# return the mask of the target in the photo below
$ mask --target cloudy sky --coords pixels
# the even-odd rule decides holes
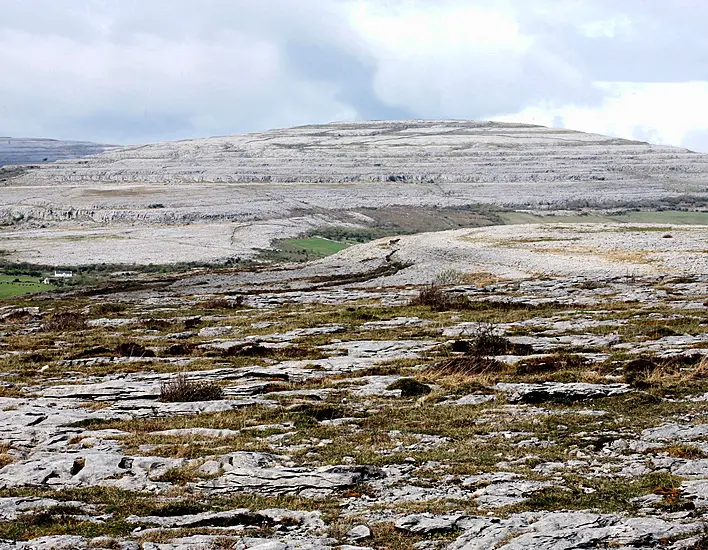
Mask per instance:
[[[92,140],[113,143],[136,143],[236,133],[339,120],[437,118],[515,120],[596,132],[708,151],[708,1],[699,0],[0,0],[0,135]]]

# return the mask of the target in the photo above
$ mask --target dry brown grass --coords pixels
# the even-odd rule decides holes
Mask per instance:
[[[244,296],[239,295],[229,299],[222,297],[216,297],[200,302],[199,302],[194,306],[198,309],[207,309],[228,310],[243,307],[245,299]]]
[[[11,448],[8,443],[0,443],[0,469],[3,468],[14,461],[13,457],[9,454]]]
[[[187,402],[206,401],[223,399],[223,391],[220,386],[212,382],[191,380],[181,374],[168,381],[163,383],[161,387],[161,396],[159,400],[169,402]]]
[[[672,359],[656,360],[652,358],[641,358],[628,362],[624,368],[624,377],[628,383],[640,389],[653,389],[667,391],[678,391],[682,392],[705,389],[705,383],[708,379],[708,357],[699,358],[695,357],[680,357]]]
[[[442,311],[462,309],[467,309],[470,303],[467,297],[461,294],[456,294],[443,291],[439,285],[433,283],[423,288],[409,303],[410,306],[426,306],[438,311]]]
[[[86,320],[84,316],[78,313],[72,312],[58,312],[51,315],[43,324],[43,329],[49,332],[72,331],[82,330],[86,328]]]

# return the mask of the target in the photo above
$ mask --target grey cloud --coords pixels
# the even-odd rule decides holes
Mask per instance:
[[[701,1],[605,0],[535,0],[421,1],[395,0],[374,5],[401,12],[414,7],[469,5],[510,12],[533,44],[527,51],[485,54],[445,52],[395,58],[367,43],[347,17],[350,0],[149,0],[24,0],[5,3],[0,21],[0,133],[121,142],[139,142],[232,133],[345,118],[481,118],[515,112],[544,101],[551,104],[600,105],[605,97],[592,84],[593,80],[660,81],[703,79],[708,75],[708,41],[701,25],[708,15],[708,6]],[[632,23],[627,35],[586,37],[579,29],[582,25],[615,17],[627,17]]]
[[[687,133],[681,145],[694,151],[704,152],[708,152],[708,129],[703,129],[699,130],[693,130]]]

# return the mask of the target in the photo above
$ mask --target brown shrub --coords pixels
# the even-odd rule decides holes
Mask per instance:
[[[222,297],[215,297],[199,303],[196,305],[200,309],[235,309],[244,306],[245,296],[240,295],[230,299]]]
[[[43,329],[50,332],[61,331],[82,330],[86,328],[86,320],[81,314],[73,312],[58,312],[49,316],[49,318],[43,323]]]
[[[426,368],[424,374],[431,376],[471,376],[484,375],[503,372],[506,367],[504,364],[494,359],[480,356],[461,356],[445,360],[434,364]]]
[[[586,358],[578,355],[561,352],[557,354],[523,360],[516,364],[516,373],[520,375],[529,375],[546,373],[567,370],[577,370],[586,367],[589,362]]]
[[[160,400],[166,402],[187,402],[206,401],[223,399],[224,394],[222,388],[216,384],[211,382],[190,380],[185,376],[181,374],[165,382],[161,386],[161,395]]]
[[[442,311],[460,309],[467,309],[471,306],[468,299],[465,295],[443,291],[441,287],[433,283],[423,288],[410,302],[409,305],[414,306],[426,306],[438,311]]]
[[[122,343],[117,346],[116,351],[117,354],[122,357],[138,357],[142,358],[155,357],[155,353],[151,350],[145,348],[139,344],[130,342],[125,342],[127,343]]]

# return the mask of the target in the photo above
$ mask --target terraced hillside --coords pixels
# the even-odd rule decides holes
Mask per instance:
[[[145,145],[125,148],[84,161],[61,163],[43,168],[21,180],[26,183],[89,183],[93,182],[160,183],[224,182],[233,183],[336,183],[360,182],[461,183],[489,183],[595,181],[642,183],[654,179],[668,178],[684,184],[694,182],[705,185],[706,157],[683,149],[659,146],[567,130],[520,124],[458,121],[382,121],[355,123],[340,123],[292,128],[261,133]]]
[[[453,121],[403,121],[328,124],[243,135],[128,147],[84,159],[56,162],[31,170],[0,173],[0,217],[9,228],[0,237],[0,247],[10,260],[40,263],[56,262],[56,251],[72,240],[81,240],[82,247],[74,247],[71,263],[114,263],[124,261],[130,250],[136,263],[160,263],[254,258],[278,239],[317,234],[322,229],[376,230],[373,236],[503,223],[497,209],[553,213],[571,210],[602,210],[631,207],[696,209],[703,206],[708,195],[708,156],[686,150],[569,131],[517,124]]]

